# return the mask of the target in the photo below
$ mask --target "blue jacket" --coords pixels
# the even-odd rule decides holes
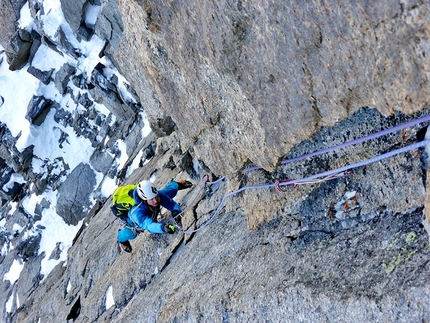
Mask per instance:
[[[158,206],[154,208],[148,205],[139,197],[137,193],[137,188],[133,192],[133,197],[137,205],[130,210],[128,215],[134,224],[143,229],[151,233],[164,233],[162,229],[162,224],[156,222],[156,219],[161,207],[161,206],[165,208],[170,211],[175,210],[179,212],[181,211],[180,206],[168,195],[162,190],[158,191],[158,196],[159,202]]]

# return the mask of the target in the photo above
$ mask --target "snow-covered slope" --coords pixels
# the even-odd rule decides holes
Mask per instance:
[[[35,236],[40,238],[40,245],[35,256],[42,254],[40,274],[43,280],[59,262],[64,261],[73,239],[82,225],[83,219],[74,225],[65,222],[57,207],[58,189],[70,174],[81,164],[89,165],[94,175],[93,187],[88,188],[87,202],[82,210],[83,215],[99,200],[105,200],[114,190],[118,181],[117,175],[121,171],[129,173],[138,166],[142,154],[138,155],[134,163],[128,157],[134,147],[127,147],[124,137],[113,131],[123,121],[102,103],[98,103],[89,88],[94,87],[94,70],[98,66],[103,77],[109,82],[115,79],[115,89],[123,100],[121,104],[139,106],[137,97],[127,89],[128,83],[103,53],[106,41],[94,35],[88,40],[78,39],[64,18],[60,1],[42,1],[35,21],[30,12],[29,3],[25,3],[20,12],[19,28],[42,37],[39,46],[33,46],[36,50],[26,65],[18,70],[10,71],[4,47],[0,47],[0,121],[9,132],[8,142],[11,154],[19,155],[31,146],[32,152],[26,169],[2,170],[9,180],[3,183],[1,189],[6,195],[15,184],[25,187],[22,198],[18,201],[5,201],[0,216],[0,228],[2,236],[1,258],[6,259],[9,252],[13,252],[18,244]],[[18,278],[23,268],[35,264],[29,264],[19,257],[19,253],[14,253],[13,262],[2,261],[2,281],[9,281],[12,286]],[[135,135],[136,145],[151,133],[144,110],[140,108],[135,112],[143,128]],[[92,159],[97,151],[103,151],[108,157],[108,166],[103,169],[97,168]],[[95,21],[99,10],[87,10],[86,22]],[[60,70],[66,67],[73,71],[73,77],[66,78]],[[42,192],[33,187],[44,179],[47,183]],[[12,222],[21,217],[32,219],[20,225]],[[43,111],[37,111],[46,101],[52,107]],[[73,48],[74,53],[60,45],[65,41]],[[69,79],[63,88],[57,84]],[[43,115],[42,122],[34,119]],[[19,216],[13,216],[19,207]],[[42,211],[35,210],[43,204]],[[51,257],[57,249],[58,256]],[[95,117],[87,119],[88,113]],[[47,79],[40,76],[50,74]]]

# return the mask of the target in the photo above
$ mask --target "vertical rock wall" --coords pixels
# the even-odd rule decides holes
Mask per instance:
[[[216,174],[233,174],[248,160],[271,171],[293,145],[313,135],[320,127],[333,125],[349,116],[360,107],[367,106],[377,108],[383,115],[390,115],[397,111],[413,113],[428,105],[429,89],[429,3],[422,1],[397,1],[340,3],[336,0],[299,2],[285,1],[220,1],[214,2],[188,1],[186,5],[175,1],[123,1],[119,2],[124,24],[124,32],[115,59],[142,99],[154,127],[158,129],[166,117],[171,117],[178,128],[183,149],[191,149],[196,157],[205,161]]]
[[[428,273],[430,262],[428,235],[422,224],[425,195],[424,176],[420,149],[411,151],[353,170],[350,176],[326,182],[303,185],[281,194],[274,189],[247,190],[229,197],[225,206],[208,226],[204,226],[232,185],[227,179],[211,194],[199,194],[202,183],[195,180],[193,189],[181,191],[175,199],[183,206],[191,206],[181,219],[182,226],[188,230],[200,230],[194,234],[154,235],[143,233],[131,242],[133,253],[118,253],[115,240],[118,227],[109,210],[109,199],[96,214],[88,215],[85,226],[69,253],[66,266],[59,264],[39,287],[29,293],[22,281],[17,284],[21,306],[11,318],[11,322],[46,322],[68,318],[77,322],[224,322],[229,323],[249,321],[280,322],[423,322],[430,314],[427,304],[430,298]],[[260,170],[246,174],[240,183],[241,187],[270,182],[290,176],[304,176],[380,154],[415,141],[423,126],[419,126],[353,147],[296,163],[285,165],[272,174]],[[294,147],[294,154],[301,154],[308,149],[315,150],[326,144],[333,145],[346,137],[373,131],[379,126],[388,128],[409,118],[403,115],[386,119],[373,109],[362,109],[337,126],[318,132],[315,138]],[[189,166],[182,169],[181,153],[177,147],[177,139],[174,133],[168,137],[158,139],[156,152],[152,160],[127,178],[129,183],[157,174],[155,183],[159,188],[170,180],[191,176]],[[368,127],[363,127],[358,120],[366,120]],[[113,301],[108,302],[109,290]]]
[[[183,206],[193,204],[181,220],[184,228],[201,230],[194,234],[156,235],[142,234],[133,242],[133,254],[118,253],[116,242],[117,225],[109,210],[110,199],[92,208],[75,239],[66,262],[60,263],[40,284],[40,266],[25,265],[22,276],[15,282],[3,281],[3,302],[13,302],[11,309],[2,313],[7,322],[42,322],[72,320],[78,322],[242,322],[246,320],[278,322],[299,321],[357,321],[424,322],[429,316],[429,261],[428,235],[422,223],[425,194],[424,151],[417,149],[353,171],[350,177],[298,187],[280,195],[272,188],[251,190],[229,197],[225,206],[209,226],[203,227],[232,188],[269,183],[291,177],[298,178],[357,162],[417,141],[426,129],[426,123],[355,147],[275,168],[281,157],[296,156],[389,128],[428,112],[429,4],[421,1],[339,3],[335,1],[297,3],[261,1],[118,1],[121,19],[115,10],[117,1],[77,1],[65,15],[79,37],[90,37],[92,33],[108,38],[104,54],[113,55],[118,67],[136,90],[157,134],[166,137],[158,139],[155,153],[149,139],[144,145],[137,145],[140,136],[127,134],[134,156],[140,148],[151,150],[151,160],[127,179],[130,183],[156,175],[156,185],[161,187],[172,179],[188,178],[196,184],[191,190],[181,191],[176,199]],[[267,168],[225,181],[215,190],[199,194],[195,163],[199,159],[217,174],[234,175],[249,161]],[[100,5],[101,15],[94,27],[83,24],[84,6]],[[39,235],[18,245],[16,249],[26,259],[36,253]],[[108,171],[113,160],[101,148],[90,159],[103,171]],[[130,106],[120,129],[137,128],[143,124],[130,118],[137,106]],[[69,176],[68,181],[90,183],[78,194],[84,200],[93,175]],[[0,258],[2,277],[6,274],[15,254]],[[18,209],[8,226],[26,221]],[[103,99],[103,92],[93,90],[94,95]],[[93,76],[101,80],[100,67]],[[122,111],[112,103],[112,111]],[[359,109],[367,105],[376,109]]]

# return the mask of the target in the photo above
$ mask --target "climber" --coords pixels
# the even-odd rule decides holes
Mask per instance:
[[[173,200],[179,190],[187,189],[192,187],[192,183],[185,180],[177,181],[173,181],[169,183],[162,189],[158,191],[152,182],[146,180],[139,183],[133,191],[132,194],[135,201],[136,205],[129,210],[126,224],[123,229],[118,231],[117,239],[121,249],[128,253],[133,250],[129,241],[137,237],[139,229],[143,229],[151,233],[157,233],[161,234],[166,233],[173,234],[176,230],[173,220],[165,223],[157,223],[157,216],[160,211],[161,207],[163,207],[170,211],[173,219],[181,212],[180,206]]]

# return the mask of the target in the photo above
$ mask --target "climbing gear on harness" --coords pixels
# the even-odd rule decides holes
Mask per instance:
[[[148,181],[143,181],[139,183],[137,187],[137,192],[139,197],[144,200],[150,200],[156,197],[158,193],[157,189],[156,188],[152,182]]]
[[[133,234],[137,236],[138,235],[143,232],[145,232],[145,230],[144,229],[137,226],[134,221],[133,222],[135,226],[125,226],[128,228],[131,230],[132,230]]]
[[[176,220],[176,219],[178,216],[180,212],[176,210],[172,210],[174,211],[171,211],[171,217]]]

